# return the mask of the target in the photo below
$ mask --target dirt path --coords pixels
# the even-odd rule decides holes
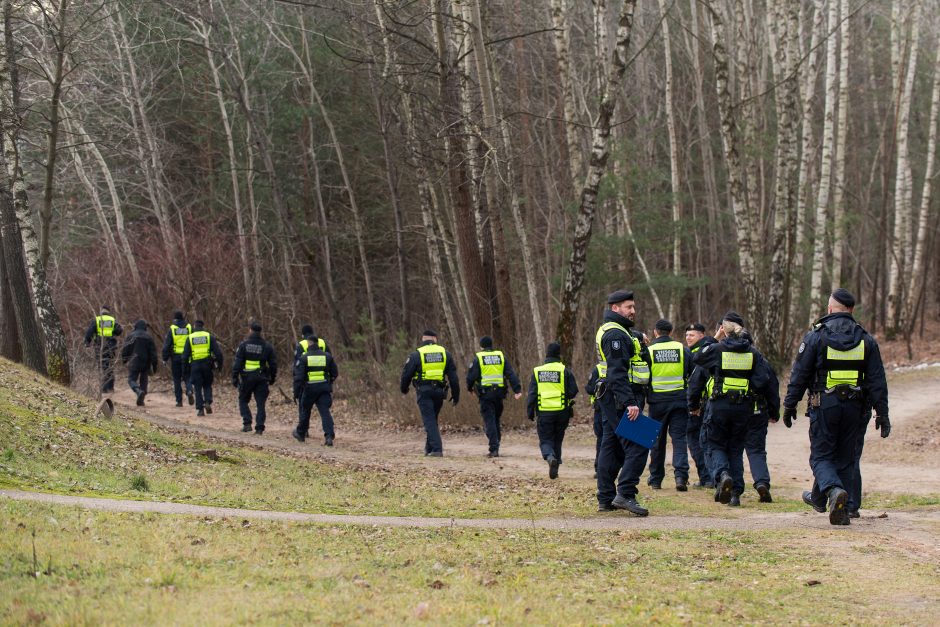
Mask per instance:
[[[647,518],[636,518],[624,513],[610,513],[588,518],[543,518],[525,519],[401,517],[322,514],[213,507],[177,503],[96,498],[7,490],[0,490],[0,496],[8,499],[79,507],[92,510],[127,513],[152,513],[220,518],[232,518],[310,523],[396,527],[441,528],[576,530],[653,530],[706,531],[799,530],[812,529],[822,531],[834,529],[855,534],[885,534],[921,545],[925,551],[940,554],[937,530],[940,523],[940,512],[916,513],[896,512],[886,517],[864,516],[849,527],[832,528],[827,516],[810,512],[761,514],[735,519],[686,516],[655,516]]]
[[[292,407],[278,406],[270,415],[264,436],[240,433],[241,422],[228,387],[217,383],[216,390],[221,393],[212,416],[197,417],[192,407],[175,408],[171,392],[159,381],[142,411],[134,405],[134,396],[124,388],[112,397],[122,406],[161,426],[186,430],[217,438],[321,458],[353,463],[366,461],[393,467],[439,468],[477,474],[503,474],[527,478],[544,476],[547,468],[539,456],[534,430],[512,430],[504,434],[500,459],[486,459],[486,440],[482,432],[448,432],[443,419],[445,458],[429,459],[422,456],[424,435],[420,429],[396,429],[378,430],[360,426],[351,428],[338,415],[336,447],[325,448],[317,436],[299,444],[289,435],[294,426]],[[861,463],[866,490],[920,494],[940,493],[940,465],[916,465],[892,461],[891,456],[879,454],[885,445],[872,427],[866,437],[866,455]],[[780,423],[770,426],[767,443],[768,458],[775,490],[783,488],[797,498],[801,489],[808,488],[812,480],[809,464],[808,419],[801,416],[790,430]],[[893,377],[891,383],[891,416],[895,439],[909,425],[936,408],[935,398],[940,398],[940,368],[930,368],[929,372]],[[571,427],[565,443],[565,462],[562,468],[563,480],[590,480],[593,474],[594,442],[591,427],[582,423]],[[319,422],[314,414],[311,423],[311,433],[316,433]]]

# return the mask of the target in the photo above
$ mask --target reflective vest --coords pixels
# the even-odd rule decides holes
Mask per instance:
[[[660,393],[682,391],[685,387],[684,345],[677,341],[654,343],[649,347],[649,351],[652,363],[651,368],[651,387],[653,393]]]
[[[476,356],[480,366],[480,383],[481,387],[505,387],[504,369],[505,365],[504,354],[498,350],[476,352]]]
[[[305,339],[301,339],[299,343],[302,353],[306,353],[309,347],[309,340]],[[323,339],[318,337],[317,340],[317,345],[319,349],[325,351],[326,349],[326,344]]]
[[[310,355],[306,355],[307,373],[307,379],[308,383],[313,383],[326,381],[326,365],[327,363],[325,354],[317,355]]]
[[[97,334],[101,337],[112,337],[116,323],[116,319],[109,315],[100,315],[96,317],[96,326]]]
[[[601,380],[606,378],[607,367],[606,363],[598,363],[595,367],[598,375],[597,379],[598,383]],[[589,401],[592,406],[595,401],[595,397],[592,393],[589,397]]]
[[[826,343],[826,352],[823,365],[826,376],[825,387],[829,389],[842,385],[858,387],[863,379],[866,366],[865,344],[863,339],[854,347],[847,350],[841,350],[834,348]]]
[[[603,352],[602,345],[602,339],[604,334],[608,331],[614,329],[618,329],[622,331],[631,338],[633,346],[633,354],[630,360],[630,366],[628,377],[631,384],[641,385],[645,385],[649,384],[650,378],[649,364],[641,358],[641,346],[639,340],[634,336],[624,327],[618,323],[614,322],[606,322],[599,327],[596,336],[596,346],[599,362],[606,366],[607,359]]]
[[[170,326],[173,343],[173,352],[178,355],[181,355],[184,351],[188,335],[192,333],[192,326],[188,323],[183,327],[172,324]]]
[[[421,362],[420,376],[419,380],[429,382],[439,382],[443,383],[446,366],[446,352],[444,348],[436,344],[429,344],[417,348]]]
[[[191,351],[190,362],[194,361],[198,361],[206,359],[210,356],[211,338],[210,334],[205,331],[196,331],[188,334],[188,339]],[[174,343],[176,338],[174,334]]]
[[[731,393],[747,394],[749,390],[749,383],[754,365],[754,353],[750,351],[740,352],[722,351],[719,372],[716,382],[721,381],[720,393]]]
[[[561,411],[567,407],[565,396],[565,365],[559,362],[552,362],[535,367],[533,371],[537,386],[537,410],[542,411]]]

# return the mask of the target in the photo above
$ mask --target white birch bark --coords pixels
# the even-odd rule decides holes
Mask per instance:
[[[840,47],[839,82],[836,159],[836,166],[833,193],[833,240],[831,284],[833,288],[841,287],[846,229],[846,219],[845,196],[847,131],[848,117],[848,67],[850,55],[850,0],[840,0]]]
[[[681,254],[681,227],[682,223],[681,208],[679,200],[680,187],[679,170],[679,153],[673,97],[673,80],[672,45],[669,26],[668,13],[670,4],[665,0],[659,0],[659,6],[662,17],[661,25],[663,37],[665,66],[665,99],[667,130],[669,143],[670,171],[670,203],[672,212],[673,232],[672,270],[678,286],[678,278],[682,271]],[[675,319],[676,303],[679,294],[672,290],[669,296],[668,319]]]
[[[561,84],[564,122],[566,139],[569,161],[570,183],[573,190],[577,190],[583,168],[581,154],[581,145],[577,123],[577,111],[574,90],[570,68],[570,37],[568,11],[568,0],[551,0],[551,11],[552,23],[555,30],[553,39],[558,67],[558,77]]]

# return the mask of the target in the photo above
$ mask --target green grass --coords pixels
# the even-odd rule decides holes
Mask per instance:
[[[936,563],[892,547],[890,539],[833,531],[765,532],[577,532],[396,529],[92,512],[80,508],[0,501],[0,610],[0,623],[109,624],[331,623],[395,624],[423,619],[435,624],[620,624],[819,623],[824,615],[863,624],[927,624],[940,613],[940,592]]]

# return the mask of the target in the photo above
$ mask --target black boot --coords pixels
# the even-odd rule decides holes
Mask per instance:
[[[186,394],[187,396],[188,404],[192,406],[193,405],[195,404],[195,399],[194,395],[192,391],[188,391]]]
[[[204,409],[201,408],[197,410],[197,416],[204,416],[205,414],[205,413]]]
[[[772,503],[773,501],[770,491],[770,489],[768,485],[761,483],[756,486],[755,488],[759,495],[759,502],[764,503]]]
[[[296,428],[292,431],[292,435],[298,442],[302,442],[301,443],[305,441],[305,437],[298,432],[297,428]]]
[[[250,424],[244,424],[241,430],[241,431],[246,433],[252,431],[252,428]]]
[[[676,490],[680,492],[684,492],[688,491],[688,483],[686,479],[682,478],[676,478]]]
[[[728,504],[731,499],[733,487],[733,480],[727,472],[722,472],[718,485],[716,489],[716,500],[723,504]]]
[[[211,414],[213,413],[211,404],[208,404],[205,406],[205,410],[206,414]]]
[[[618,509],[622,509],[628,511],[637,516],[642,517],[648,516],[649,511],[638,503],[634,497],[626,498],[618,494],[611,503],[612,506]]]
[[[832,487],[828,492],[828,502],[829,520],[832,525],[850,525],[847,505],[848,495],[846,491],[838,487]]]
[[[326,435],[328,436],[325,436],[325,440],[324,444],[328,447],[332,447],[333,445],[334,440],[334,436],[330,435]]]
[[[826,511],[826,507],[819,505],[813,500],[811,491],[803,491],[802,496],[803,502],[812,507],[816,512],[823,513]]]
[[[547,460],[549,467],[549,475],[550,479],[557,479],[558,475],[559,461],[553,456],[549,456]]]
[[[137,407],[138,406],[144,406],[144,399],[146,394],[144,391],[140,390],[136,392],[137,397],[136,402]]]
[[[733,494],[730,498],[728,505],[731,506],[735,507],[739,507],[741,504],[740,500],[740,496],[737,494]]]

